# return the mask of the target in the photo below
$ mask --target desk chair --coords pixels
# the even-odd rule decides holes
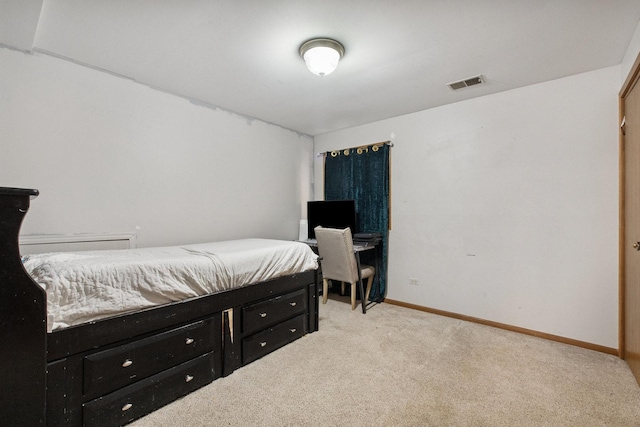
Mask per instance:
[[[327,302],[328,288],[328,280],[340,281],[344,292],[344,282],[351,284],[351,301],[352,311],[356,306],[356,283],[358,283],[362,304],[362,311],[366,314],[366,305],[369,297],[375,273],[375,268],[367,265],[360,265],[359,257],[354,250],[352,235],[350,228],[343,229],[325,228],[319,226],[314,229],[322,268],[323,280],[323,304]],[[363,288],[363,281],[367,277],[367,289],[365,294]]]

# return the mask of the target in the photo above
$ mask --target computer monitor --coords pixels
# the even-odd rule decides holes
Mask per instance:
[[[320,226],[330,228],[345,228],[350,227],[353,234],[357,232],[357,216],[354,200],[333,200],[329,201],[309,201],[307,206],[308,226],[308,239],[315,239],[314,227]]]

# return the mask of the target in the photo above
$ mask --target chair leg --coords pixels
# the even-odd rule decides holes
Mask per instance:
[[[351,283],[351,302],[352,310],[355,310],[356,306],[356,286],[355,282],[353,283]]]
[[[345,294],[345,282],[341,282],[341,294],[339,295],[344,296]]]
[[[326,304],[328,296],[328,279],[323,278],[323,304]]]

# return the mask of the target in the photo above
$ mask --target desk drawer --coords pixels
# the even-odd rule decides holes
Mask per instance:
[[[214,356],[210,353],[175,367],[117,391],[83,404],[83,426],[120,426],[149,413],[156,409],[209,383],[219,375],[215,370]]]
[[[305,328],[306,316],[303,314],[256,334],[242,340],[243,364],[249,363],[289,343],[302,336],[306,333]]]
[[[306,293],[304,289],[299,290],[242,308],[242,318],[243,332],[245,336],[253,333],[273,325],[281,321],[306,311],[307,306]]]
[[[104,394],[140,380],[208,352],[220,353],[221,339],[221,332],[220,327],[214,327],[215,319],[211,318],[155,335],[117,347],[92,354],[84,357],[84,394],[89,398]]]

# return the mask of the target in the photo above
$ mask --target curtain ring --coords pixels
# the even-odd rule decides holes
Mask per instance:
[[[350,154],[350,150],[349,149],[345,149],[343,152],[344,155],[347,156]]]
[[[335,157],[339,154],[335,151],[332,151],[331,154],[332,157]]]
[[[379,150],[379,146],[378,145],[375,145],[372,147],[372,151],[377,152]]]
[[[364,152],[368,152],[368,147],[361,147],[357,148],[357,154],[362,154]]]

